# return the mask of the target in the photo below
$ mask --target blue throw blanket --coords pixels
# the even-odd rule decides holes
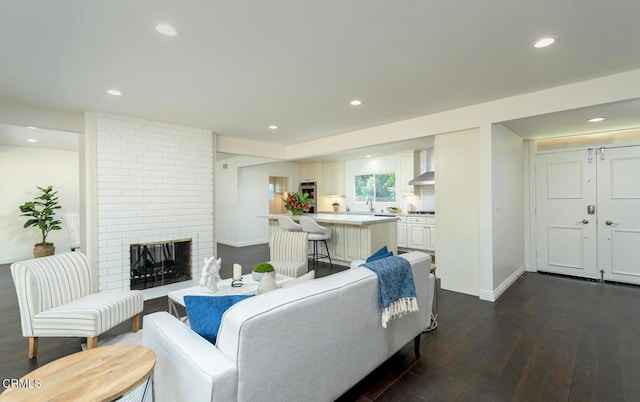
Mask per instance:
[[[392,256],[363,264],[363,266],[371,270],[377,274],[378,278],[380,303],[382,310],[382,327],[386,328],[389,321],[393,319],[401,317],[408,313],[418,311],[418,307],[414,282],[410,263],[406,259],[396,256]]]

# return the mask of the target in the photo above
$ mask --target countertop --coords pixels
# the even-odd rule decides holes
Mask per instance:
[[[390,215],[379,216],[371,214],[341,213],[318,213],[316,214],[307,214],[305,215],[315,220],[319,223],[348,224],[351,225],[368,225],[389,222],[397,221],[398,218],[394,215],[388,214]],[[259,216],[270,219],[277,219],[277,217],[282,215],[270,214],[269,215]],[[297,216],[289,216],[294,220],[296,220]],[[382,213],[378,215],[383,215]]]
[[[335,212],[331,211],[323,211],[317,213],[319,214],[342,215],[353,215],[376,216],[393,216],[397,217],[401,216],[422,217],[435,217],[435,213],[433,214],[420,214],[409,212],[401,212],[393,213],[385,211],[386,212],[377,212],[355,211],[348,212],[342,211]]]

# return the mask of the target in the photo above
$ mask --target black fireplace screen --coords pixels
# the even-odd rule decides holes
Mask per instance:
[[[171,241],[134,244],[130,245],[130,288],[138,290],[156,286],[160,286],[183,281],[191,280],[191,239]]]

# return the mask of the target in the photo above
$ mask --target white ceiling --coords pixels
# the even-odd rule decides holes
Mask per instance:
[[[45,129],[32,129],[24,127],[2,124],[0,124],[0,145],[18,146],[36,148],[43,148],[63,150],[68,150],[79,151],[79,135],[75,133]]]
[[[293,143],[579,81],[640,68],[640,1],[564,0],[512,1],[425,0],[275,1],[63,0],[1,0],[0,29],[0,103],[79,112],[87,110],[109,112],[214,130],[222,135],[282,143]],[[511,130],[524,132],[523,137],[540,135],[533,126],[546,124],[540,119],[509,123]],[[159,21],[171,22],[182,32],[178,38],[167,38],[156,33],[152,24]],[[544,35],[558,36],[558,44],[541,50],[532,49],[531,42]],[[111,97],[104,92],[111,87],[125,92],[122,97]],[[356,108],[347,103],[357,97],[365,102]],[[271,123],[281,127],[274,132],[267,128]],[[635,102],[632,115],[640,116]]]

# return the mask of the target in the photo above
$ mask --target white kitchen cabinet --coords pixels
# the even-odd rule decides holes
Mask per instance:
[[[326,223],[322,225],[331,231],[332,235],[331,239],[327,242],[330,254],[333,261],[340,261],[345,259],[345,250],[344,229],[344,225],[340,224],[329,224]]]
[[[343,196],[346,194],[345,179],[345,164],[342,162],[323,163],[323,176],[324,194],[328,196]]]
[[[411,249],[422,250],[428,250],[428,245],[427,217],[407,217],[407,247]]]
[[[303,164],[299,165],[299,182],[316,182],[319,184],[322,180],[322,163],[312,163],[310,164]]]
[[[404,216],[400,216],[398,221],[397,224],[397,243],[398,247],[407,247],[407,226],[406,219],[408,219]]]
[[[435,217],[427,217],[427,225],[426,223],[427,231],[427,250],[431,251],[435,251],[436,243],[436,224]]]
[[[401,195],[406,194],[414,194],[414,186],[408,184],[408,182],[416,176],[419,164],[419,154],[415,151],[408,151],[397,154],[397,173],[396,182],[397,194]]]
[[[322,219],[322,214],[318,214],[318,220],[321,225],[331,230],[332,234],[331,239],[327,241],[329,250],[333,263],[338,265],[349,266],[353,260],[365,260],[376,251],[386,245],[390,251],[397,255],[397,235],[396,221],[381,222],[369,224],[356,224],[332,223]],[[268,232],[269,242],[273,233],[280,230],[278,220],[274,217],[269,217]],[[324,245],[320,244],[318,246],[324,250]],[[296,221],[296,216],[292,218]],[[331,217],[336,216],[332,214]]]

